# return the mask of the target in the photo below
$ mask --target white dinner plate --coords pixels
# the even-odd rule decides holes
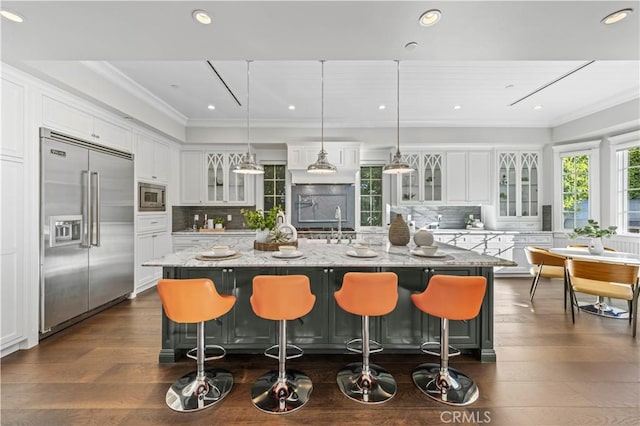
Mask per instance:
[[[289,259],[301,257],[304,254],[300,251],[295,251],[289,254],[284,254],[278,251],[272,253],[272,256],[277,258],[284,259]]]
[[[411,254],[422,257],[433,258],[442,258],[447,256],[447,254],[441,253],[436,253],[429,255],[428,255],[421,251],[416,250],[412,250],[411,253]]]
[[[363,258],[367,258],[376,257],[377,253],[376,252],[371,250],[367,251],[367,253],[361,255],[359,254],[354,250],[348,250],[347,252],[346,250],[346,255],[353,257]]]
[[[236,251],[232,250],[227,250],[227,252],[221,254],[215,253],[212,251],[199,253],[200,257],[216,259],[219,258],[223,258],[232,256],[236,254]]]

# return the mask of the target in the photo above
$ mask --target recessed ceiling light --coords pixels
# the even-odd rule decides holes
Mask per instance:
[[[24,19],[21,15],[17,14],[17,13],[6,10],[2,9],[4,10],[0,10],[0,15],[11,21],[19,23],[23,23]]]
[[[294,110],[296,109],[295,105],[289,105],[288,108],[290,110]]]
[[[431,26],[435,24],[439,21],[441,17],[441,11],[436,9],[432,9],[427,11],[421,15],[419,21],[420,25],[427,27],[427,26]]]
[[[633,12],[633,8],[627,8],[611,13],[601,20],[601,23],[608,25],[614,24],[621,21],[625,19]]]
[[[456,105],[452,108],[455,110],[459,110],[462,109],[462,106],[460,105]]]
[[[213,105],[209,105],[206,107],[210,110],[215,110],[215,106]]]
[[[379,105],[378,108],[379,110],[383,110],[387,108],[386,107],[385,105]]]
[[[206,25],[210,24],[212,22],[212,18],[210,16],[207,11],[201,10],[195,10],[192,12],[192,16],[198,23]]]
[[[541,105],[536,105],[532,108],[535,110],[540,110],[544,107]]]
[[[406,50],[411,51],[415,50],[417,48],[418,44],[417,42],[409,42],[404,46]]]

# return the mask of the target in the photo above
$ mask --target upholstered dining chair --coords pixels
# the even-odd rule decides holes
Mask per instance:
[[[572,320],[575,324],[574,303],[576,292],[619,299],[627,300],[629,311],[629,321],[632,325],[632,336],[636,337],[639,284],[638,274],[640,266],[634,265],[596,261],[572,259],[567,259],[566,264],[571,301]]]
[[[530,274],[534,277],[530,289],[530,300],[532,303],[540,278],[562,279],[564,287],[564,307],[566,310],[567,288],[567,282],[565,268],[565,257],[557,254],[552,253],[543,248],[532,246],[526,246],[525,253],[528,261],[531,265]]]

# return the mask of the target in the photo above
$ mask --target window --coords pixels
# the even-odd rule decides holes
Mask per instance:
[[[563,227],[566,229],[584,226],[589,218],[590,187],[589,182],[589,155],[578,155],[562,157],[562,197]]]
[[[360,226],[382,226],[382,207],[383,203],[382,198],[382,166],[362,166],[360,170]]]
[[[617,173],[616,198],[617,202],[617,214],[616,223],[618,227],[618,231],[624,233],[640,233],[640,147],[636,146],[634,147],[624,147],[616,151]]]
[[[263,179],[264,191],[264,204],[263,208],[265,212],[276,206],[280,206],[284,209],[285,204],[286,190],[285,174],[286,166],[284,165],[263,165],[264,171]]]
[[[584,226],[589,219],[600,220],[599,176],[599,153],[600,141],[592,141],[553,146],[554,156],[554,176],[556,176],[554,187],[554,205],[560,206],[554,212],[554,220],[559,231],[568,231],[580,226]]]

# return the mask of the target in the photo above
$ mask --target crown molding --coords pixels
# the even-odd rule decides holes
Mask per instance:
[[[186,126],[188,121],[187,117],[139,84],[124,74],[122,72],[106,61],[79,61],[82,65],[100,75],[117,86],[121,88],[134,97],[145,103],[152,108],[184,126]]]
[[[605,100],[577,110],[563,116],[551,122],[549,127],[556,127],[587,116],[592,114],[597,113],[616,106],[636,99],[640,99],[639,92],[640,94],[640,85],[634,90],[622,93],[611,97]]]

